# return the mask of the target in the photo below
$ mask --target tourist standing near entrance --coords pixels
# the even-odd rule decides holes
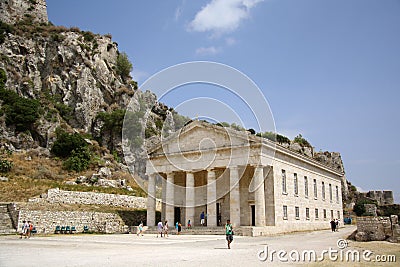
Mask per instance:
[[[203,210],[202,213],[200,215],[200,223],[203,227],[205,223],[205,215]]]
[[[227,220],[227,222],[225,226],[226,234],[226,238],[228,246],[228,249],[230,249],[230,245],[233,240],[233,227],[231,223],[230,224],[230,220]]]
[[[160,234],[162,238],[163,236],[163,225],[162,221],[160,221],[157,226],[157,237],[158,239],[158,234]]]
[[[191,220],[189,219],[187,224],[187,228],[190,229],[191,227]]]
[[[178,230],[178,234],[179,236],[182,229],[182,227],[181,223],[178,223],[178,228],[177,232]]]

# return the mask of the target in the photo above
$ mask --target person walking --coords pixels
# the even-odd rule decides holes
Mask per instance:
[[[23,236],[27,237],[26,236],[27,231],[26,222],[24,219],[21,229],[20,239],[22,239]]]
[[[160,234],[162,238],[163,236],[163,224],[161,220],[157,225],[157,239],[159,234]]]
[[[165,221],[164,228],[164,237],[168,237],[168,221]]]
[[[189,219],[187,224],[187,228],[190,229],[191,229],[191,220]]]
[[[139,230],[137,234],[138,237],[139,235],[143,236],[143,222],[140,222],[139,227],[138,225],[138,230]]]
[[[231,223],[230,224],[230,220],[227,220],[227,222],[225,226],[226,234],[226,238],[228,246],[228,249],[230,249],[230,244],[232,243],[233,239],[233,227]]]

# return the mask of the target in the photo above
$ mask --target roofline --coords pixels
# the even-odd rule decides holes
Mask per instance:
[[[338,176],[344,176],[345,173],[341,171],[338,171],[331,167],[318,161],[315,159],[302,154],[298,152],[285,147],[278,143],[262,137],[249,134],[226,127],[224,127],[225,131],[238,137],[244,138],[246,135],[246,139],[257,142],[249,145],[257,145],[257,143],[275,150],[275,153],[279,152],[283,154],[288,155],[304,162],[315,165],[320,168],[325,170]],[[197,126],[201,126],[215,129],[221,131],[220,126],[210,124],[205,122],[199,121],[194,121],[187,125],[186,125],[162,141],[158,142],[152,149],[148,149],[148,155],[154,152],[161,147],[163,142],[168,142],[179,134],[183,131],[187,131]],[[194,151],[179,152],[182,153],[193,153]],[[229,147],[220,147],[219,149],[226,149]],[[229,148],[239,148],[237,146]],[[161,153],[156,156],[162,155]]]

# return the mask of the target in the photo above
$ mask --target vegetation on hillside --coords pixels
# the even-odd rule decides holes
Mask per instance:
[[[65,168],[68,170],[79,172],[87,169],[91,162],[92,154],[84,137],[78,133],[68,133],[63,130],[58,128],[56,132],[57,136],[57,139],[52,146],[51,151],[54,155],[65,159],[64,164]]]
[[[33,129],[33,125],[39,117],[39,108],[40,106],[38,100],[30,99],[19,96],[16,92],[6,89],[5,86],[7,79],[5,71],[2,69],[0,69],[0,98],[2,102],[0,110],[0,116],[5,114],[6,122],[7,126],[15,126],[16,132],[22,132],[28,130],[28,131]]]
[[[130,73],[131,72],[133,67],[131,62],[129,60],[128,55],[124,52],[120,53],[119,52],[116,63],[116,68],[117,74],[121,76],[124,81],[125,81],[129,78],[131,78]]]

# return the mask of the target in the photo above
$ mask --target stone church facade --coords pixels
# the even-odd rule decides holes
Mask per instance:
[[[177,220],[186,226],[190,219],[192,226],[199,226],[201,213],[205,213],[207,227],[223,226],[228,218],[234,225],[250,235],[262,235],[274,233],[328,228],[331,218],[342,218],[342,191],[341,184],[344,174],[308,157],[283,147],[278,144],[251,134],[198,121],[193,121],[149,151],[146,169],[148,179],[147,225],[152,226],[156,225],[155,216],[157,187],[161,194],[163,204],[161,217],[173,226]]]

